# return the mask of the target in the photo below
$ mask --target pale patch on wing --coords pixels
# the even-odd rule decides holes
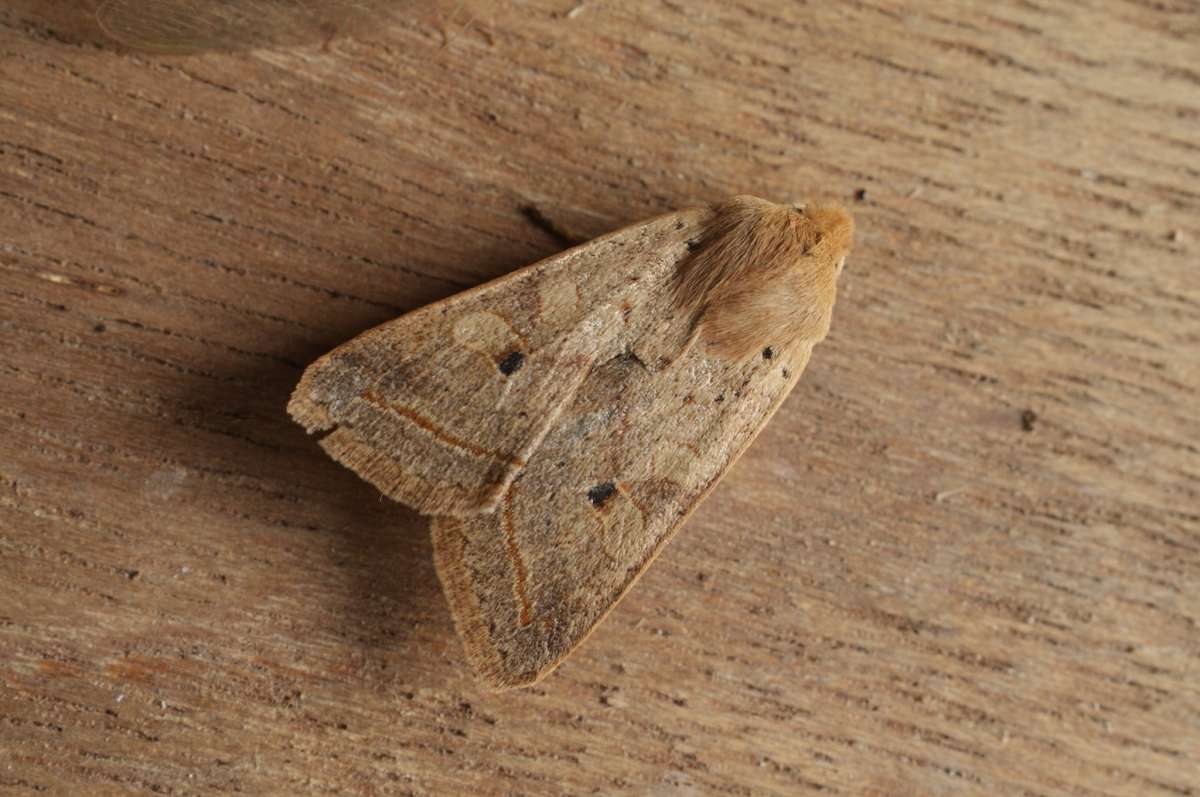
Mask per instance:
[[[602,530],[600,541],[606,553],[616,562],[627,562],[634,561],[640,546],[644,546],[647,536],[647,512],[637,505],[625,486],[620,485],[615,495],[602,507],[597,507]]]
[[[488,363],[494,365],[502,362],[514,352],[525,354],[521,351],[524,346],[523,339],[501,315],[491,312],[474,312],[453,321],[452,338],[455,343],[467,349],[484,355]]]
[[[652,453],[651,460],[651,471],[654,477],[667,480],[678,481],[683,487],[691,486],[691,480],[688,475],[695,470],[694,463],[700,457],[702,452],[694,443],[674,441],[664,441],[661,446],[656,448]]]
[[[578,316],[580,300],[578,283],[572,274],[560,273],[547,277],[538,287],[538,294],[540,303],[538,312],[539,318],[545,324],[560,326]]]

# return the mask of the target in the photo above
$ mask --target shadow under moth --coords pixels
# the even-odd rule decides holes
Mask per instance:
[[[308,367],[289,402],[289,413],[310,432],[326,432],[320,443],[329,454],[390,497],[431,517],[435,564],[469,660],[486,684],[498,690],[532,684],[554,669],[605,617],[781,405],[829,328],[839,274],[851,245],[853,222],[846,210],[834,205],[780,205],[742,195],[711,207],[674,212],[609,234],[365,332]]]

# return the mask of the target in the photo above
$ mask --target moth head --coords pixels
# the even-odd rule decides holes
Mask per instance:
[[[804,242],[811,253],[822,252],[832,260],[840,275],[853,244],[854,221],[850,214],[840,204],[829,202],[811,203],[800,202],[792,204],[792,208],[805,219]]]
[[[681,267],[677,296],[682,305],[697,313],[702,339],[716,355],[729,359],[740,359],[761,351],[767,345],[815,344],[825,337],[830,325],[837,281],[853,243],[853,219],[840,205],[829,203],[777,204],[753,197],[739,196],[717,205],[697,253]]]

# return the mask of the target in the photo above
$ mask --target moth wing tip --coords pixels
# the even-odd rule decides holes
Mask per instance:
[[[333,460],[352,471],[388,498],[411,508],[422,515],[433,517],[463,518],[493,512],[500,499],[494,485],[478,489],[429,480],[363,438],[353,428],[330,421],[324,424],[318,423],[316,430],[332,429],[317,442]]]
[[[529,687],[534,685],[544,679],[554,668],[549,668],[544,670],[515,673],[505,670],[488,668],[483,669],[475,668],[476,677],[486,689],[494,693],[501,693]]]
[[[303,427],[308,434],[312,434],[333,427],[335,424],[325,407],[311,399],[301,384],[293,393],[288,402],[286,409],[289,416],[297,423]]]
[[[467,659],[478,681],[490,692],[499,693],[532,686],[543,679],[556,668],[558,662],[533,669],[513,667],[512,659],[503,655],[488,634],[483,632],[484,624],[480,616],[464,617],[459,612],[464,608],[452,595],[456,587],[449,587],[442,581]]]
[[[463,650],[477,681],[490,692],[499,693],[527,687],[536,684],[556,669],[561,659],[528,667],[515,666],[514,658],[503,653],[496,645],[477,593],[473,590],[463,558],[463,545],[469,537],[468,525],[463,519],[443,515],[431,518],[430,527],[433,543],[434,564]]]

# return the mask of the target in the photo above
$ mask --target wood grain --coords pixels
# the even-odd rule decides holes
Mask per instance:
[[[329,46],[168,58],[114,50],[79,27],[77,3],[10,0],[0,12],[0,791],[22,793],[541,794],[1195,795],[1200,789],[1200,430],[1195,397],[1200,387],[1200,143],[1200,15],[1194,2],[836,3],[543,0],[414,18]],[[328,460],[283,411],[303,364],[360,330],[557,250],[523,207],[583,236],[742,191],[783,199],[823,192],[852,203],[859,230],[830,338],[772,425],[586,647],[534,690],[489,697],[474,685],[437,584],[425,524]]]

